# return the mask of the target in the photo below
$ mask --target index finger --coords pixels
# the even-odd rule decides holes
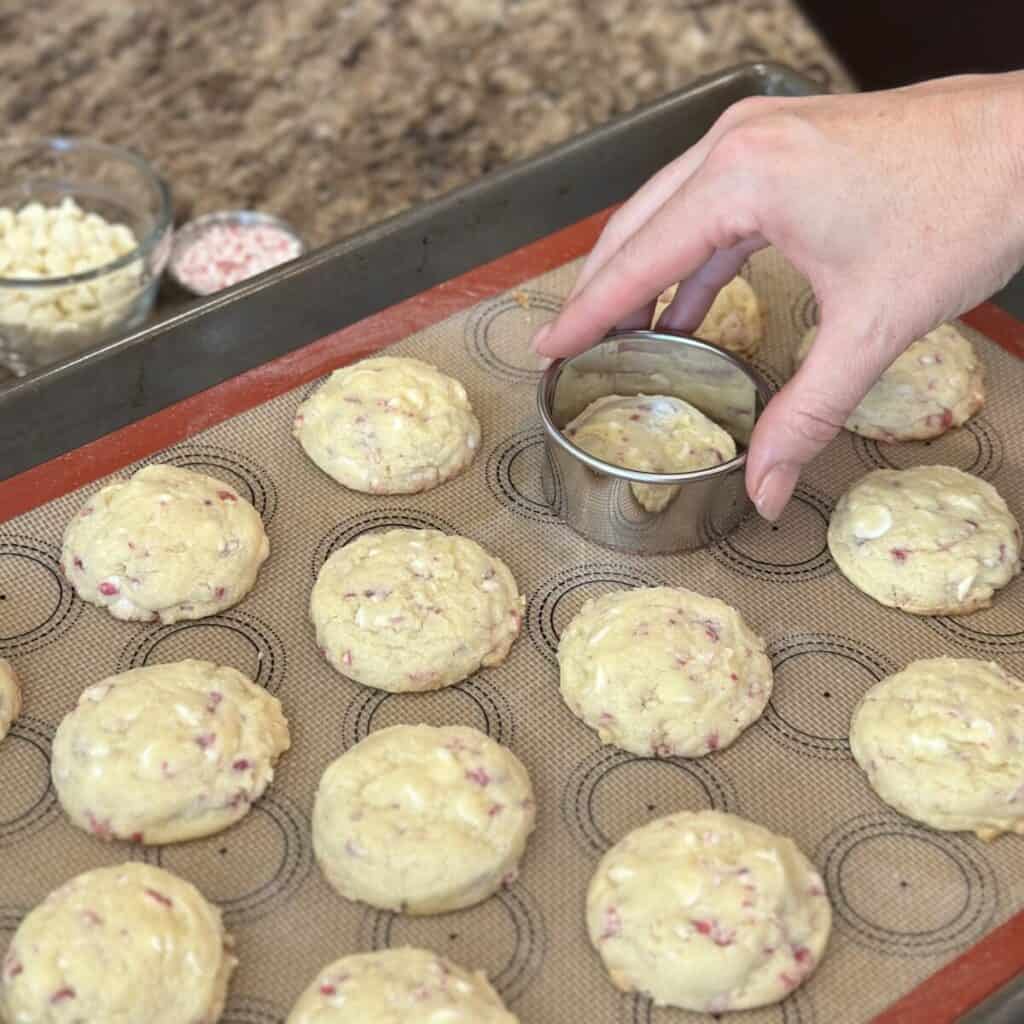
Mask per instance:
[[[698,175],[692,178],[660,207],[658,216],[650,218],[625,240],[575,296],[570,298],[560,314],[537,339],[537,351],[547,357],[564,357],[581,351],[597,341],[632,312],[643,307],[667,286],[688,276],[708,261],[718,247],[713,242],[715,220]]]

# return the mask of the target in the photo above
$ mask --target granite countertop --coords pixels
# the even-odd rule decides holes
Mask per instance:
[[[836,90],[850,86],[844,71],[790,0],[414,0],[177,0],[173,3],[112,4],[107,0],[41,0],[0,16],[0,108],[8,137],[67,132],[132,146],[150,158],[172,184],[178,221],[214,209],[249,206],[277,214],[291,222],[312,246],[325,243],[584,130],[709,72],[745,61],[768,58],[790,64]]]

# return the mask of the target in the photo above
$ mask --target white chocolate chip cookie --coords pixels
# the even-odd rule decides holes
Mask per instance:
[[[1007,674],[998,664],[947,657],[914,661],[904,670],[875,684],[864,696],[851,719],[850,742],[853,756],[880,797],[901,813],[938,830],[973,831],[984,840],[1009,832],[1024,833],[1024,682]]]
[[[102,838],[159,844],[188,840],[224,830],[245,815],[271,782],[276,761],[289,745],[289,731],[279,701],[233,668],[195,660],[139,668],[110,677],[87,688],[57,729],[52,752],[52,779],[61,804],[74,824]]]
[[[837,503],[828,528],[828,545],[838,567],[855,586],[883,604],[921,615],[961,615],[990,606],[993,594],[1020,572],[1021,530],[1003,499],[989,483],[954,468],[943,466],[920,466],[905,470],[876,470],[859,479]]]
[[[572,711],[598,733],[601,740],[640,755],[698,757],[731,744],[764,710],[772,690],[772,669],[761,639],[750,630],[737,611],[723,602],[682,589],[659,587],[613,592],[587,602],[562,634],[558,652],[562,696]]]
[[[471,972],[427,950],[405,947],[347,956],[324,968],[297,1001],[285,1024],[431,1024],[517,1024],[517,1018],[508,1011],[482,972]]]
[[[324,385],[298,407],[292,432],[314,463],[335,480],[354,490],[380,494],[414,493],[433,488],[461,472],[470,464],[480,443],[480,427],[462,384],[427,363],[412,358],[378,357],[335,371]]]
[[[6,1021],[33,1024],[215,1024],[223,1009],[229,980],[236,963],[219,911],[190,883],[162,869],[141,863],[127,863],[82,873],[53,892],[24,918],[14,936],[3,963],[1,1005]]]
[[[764,336],[764,326],[763,315],[758,298],[751,285],[742,276],[737,276],[725,285],[718,293],[703,321],[693,333],[695,337],[705,340],[745,357],[750,357],[759,349]],[[659,295],[651,325],[657,327],[661,315],[675,297],[677,285]]]
[[[11,725],[20,713],[22,704],[21,692],[18,680],[13,668],[7,660],[0,658],[0,740],[6,735]]]
[[[460,726],[435,727],[400,725],[372,733],[326,768],[318,789],[313,812],[314,853],[328,881],[341,895],[383,909],[419,915],[443,913],[477,904],[513,878],[536,818],[531,779],[517,756],[476,729]]]
[[[481,668],[502,663],[520,629],[524,601],[508,568],[472,540],[435,531],[402,528],[363,535],[334,553],[320,570],[311,595],[310,612],[319,646],[333,667],[344,675],[368,686],[394,692],[431,690],[455,684]]]
[[[688,402],[674,396],[654,395],[621,396],[611,395],[597,399],[566,426],[564,433],[578,447],[607,462],[624,468],[659,473],[687,472],[711,467],[730,460],[736,456],[735,442],[729,434]],[[678,486],[632,483],[631,490],[638,503],[649,512],[660,512],[678,491]]]
[[[792,840],[738,817],[713,811],[679,813],[658,819],[630,833],[605,854],[591,882],[587,899],[587,923],[590,937],[617,989],[647,994],[658,1005],[712,1013],[761,1007],[785,998],[813,972],[824,952],[831,926],[831,910],[821,878]]]
[[[208,616],[237,604],[252,588],[260,567],[269,555],[269,543],[258,512],[229,486],[213,477],[167,465],[148,465],[129,479],[113,482],[89,498],[65,530],[61,566],[82,600],[105,607],[116,619],[171,622]]]
[[[967,422],[984,405],[984,368],[970,342],[951,324],[943,324],[909,346],[885,371],[847,420],[846,429],[861,436],[887,442],[931,439]],[[817,329],[812,327],[805,335],[794,357],[797,366],[803,362],[811,348]]]

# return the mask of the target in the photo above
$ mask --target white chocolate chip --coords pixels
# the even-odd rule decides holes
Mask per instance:
[[[869,540],[876,539],[884,535],[891,527],[893,522],[891,513],[886,506],[878,504],[864,506],[852,523],[855,537],[861,540]]]

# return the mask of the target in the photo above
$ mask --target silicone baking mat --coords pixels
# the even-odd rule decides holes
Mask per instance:
[[[1024,839],[1007,837],[987,846],[969,835],[934,833],[902,818],[874,797],[850,756],[846,735],[850,713],[865,688],[914,658],[946,654],[995,659],[1024,677],[1024,580],[1007,587],[992,609],[966,618],[915,618],[879,606],[853,589],[835,569],[824,542],[829,513],[845,488],[870,468],[933,462],[952,464],[991,481],[1024,520],[1024,478],[1017,438],[1024,431],[1019,362],[969,328],[988,367],[988,403],[966,427],[930,444],[884,446],[843,433],[811,468],[778,527],[750,518],[735,534],[706,550],[677,556],[627,557],[577,538],[556,520],[540,491],[542,440],[534,404],[538,371],[526,345],[534,329],[556,312],[574,277],[572,262],[529,278],[530,259],[519,254],[505,265],[516,285],[497,293],[494,273],[453,295],[451,288],[405,305],[404,312],[315,345],[317,362],[287,356],[270,372],[215,390],[0,488],[0,506],[29,505],[149,448],[141,462],[166,462],[219,476],[250,498],[267,524],[273,550],[253,593],[237,607],[213,618],[167,626],[120,623],[74,597],[58,566],[62,526],[103,479],[69,492],[0,525],[0,654],[12,659],[23,680],[26,710],[0,748],[0,943],[4,945],[25,912],[71,875],[104,864],[138,858],[180,873],[222,907],[240,959],[224,1024],[279,1024],[319,966],[346,953],[402,944],[423,945],[486,972],[524,1023],[678,1024],[707,1018],[663,1009],[613,990],[585,936],[584,893],[601,853],[631,828],[677,809],[709,807],[735,812],[792,836],[821,869],[834,907],[834,929],[824,962],[810,982],[777,1007],[734,1016],[745,1024],[842,1024],[870,1019],[1024,908]],[[312,859],[310,813],[317,781],[328,762],[370,732],[393,723],[416,722],[473,724],[512,748],[530,768],[540,815],[517,882],[473,910],[414,920],[344,901],[328,887]],[[162,849],[103,843],[67,824],[47,779],[53,730],[84,687],[110,673],[188,656],[235,664],[283,700],[294,740],[268,793],[239,825],[220,835]],[[643,759],[603,745],[561,703],[555,654],[560,632],[585,599],[616,588],[657,584],[686,586],[734,603],[767,641],[775,671],[775,692],[763,717],[730,748],[699,760]],[[390,526],[432,527],[473,537],[507,562],[529,600],[523,630],[506,663],[434,695],[394,695],[362,688],[334,673],[317,652],[306,610],[314,576],[329,554],[363,532]],[[460,302],[469,307],[407,336],[390,351],[430,360],[464,381],[483,426],[483,448],[467,473],[430,493],[409,497],[367,497],[341,489],[312,465],[289,435],[294,411],[316,382],[293,380],[341,363]],[[1018,919],[888,1012],[888,1020],[943,1020],[1011,974],[1022,947]],[[791,350],[816,313],[809,288],[771,252],[758,255],[745,270],[767,310],[767,338],[759,364],[777,384],[789,373]],[[197,427],[274,392],[278,395],[197,433]],[[569,247],[577,254],[596,229],[596,221]]]

